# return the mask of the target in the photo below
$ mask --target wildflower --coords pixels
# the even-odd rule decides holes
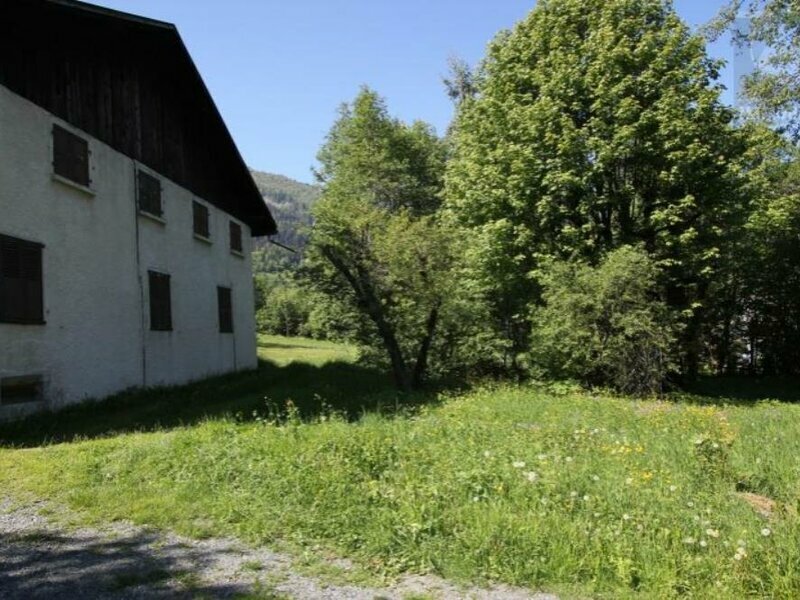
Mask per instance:
[[[491,452],[487,450],[483,452],[483,454],[485,458],[489,458],[491,456]]]
[[[573,498],[577,497],[578,494],[577,491],[571,491],[570,496]]]
[[[699,543],[700,546],[704,548],[707,547],[707,543],[706,540],[702,539],[701,539]]]
[[[592,478],[592,480],[596,482],[600,479],[598,475],[593,475]]]
[[[588,495],[584,495],[583,498],[584,501],[588,501],[590,498],[590,496]]]
[[[688,537],[684,538],[683,542],[688,545],[691,545],[695,543],[695,539],[691,537]]]
[[[539,461],[542,461],[546,459],[547,455],[545,454],[540,454],[536,456]]]
[[[706,529],[706,534],[710,537],[714,538],[718,538],[719,536],[719,531],[711,528],[707,528],[709,529]]]
[[[537,481],[539,477],[537,473],[532,471],[527,472],[523,474],[529,482],[533,483]]]
[[[740,561],[748,556],[744,548],[740,546],[737,550],[734,556],[735,561]]]
[[[630,515],[626,513],[622,515],[623,520],[627,521],[631,519]]]
[[[526,463],[522,461],[515,461],[511,463],[514,468],[524,468],[526,465]]]
[[[690,501],[688,502],[687,503],[687,507],[691,508],[694,507],[694,502]]]
[[[574,459],[570,456],[566,456],[568,457],[565,457],[565,461],[568,462],[572,462],[573,460]]]
[[[671,485],[670,484],[669,489],[671,492],[675,492],[677,490],[677,486],[673,485]]]
[[[627,478],[626,478],[625,482],[627,485],[631,485],[633,482],[633,478],[629,477]]]
[[[771,530],[768,528],[763,528],[761,531],[762,536],[767,537],[771,535]]]

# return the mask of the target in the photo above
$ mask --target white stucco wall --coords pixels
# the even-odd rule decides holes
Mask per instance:
[[[0,85],[0,234],[43,243],[43,277],[45,325],[16,325],[0,323],[0,377],[43,375],[45,407],[55,408],[89,399],[97,399],[131,387],[178,384],[229,371],[253,368],[257,365],[250,252],[250,229],[242,222],[244,253],[240,257],[229,251],[229,215],[205,202],[210,211],[211,244],[194,238],[192,224],[192,200],[204,201],[160,175],[165,222],[161,223],[138,214],[135,197],[135,161],[72,127]],[[90,140],[92,195],[52,178],[52,127],[55,122]],[[170,274],[173,332],[149,331],[148,269]],[[219,333],[217,305],[217,285],[233,288],[234,334]],[[0,420],[41,406],[3,405],[0,397]]]

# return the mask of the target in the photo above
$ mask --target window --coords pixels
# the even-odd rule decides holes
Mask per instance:
[[[91,182],[89,176],[89,146],[88,141],[57,125],[53,125],[53,163],[54,173],[59,176],[85,187],[89,187]]]
[[[41,401],[42,397],[42,380],[40,376],[23,376],[19,377],[8,377],[0,379],[0,405],[8,405]]]
[[[139,210],[154,216],[161,217],[163,213],[161,194],[161,185],[158,179],[141,170],[137,170],[137,184],[138,206]]]
[[[43,246],[40,244],[0,235],[0,322],[23,324],[44,324],[43,309],[42,254]]]
[[[204,205],[195,201],[193,204],[193,224],[194,234],[206,239],[210,239],[209,222],[209,209]]]
[[[233,333],[232,292],[231,288],[222,287],[217,287],[218,303],[219,329],[220,333]]]
[[[230,249],[235,252],[241,253],[243,252],[242,241],[242,229],[240,225],[234,221],[230,221]]]
[[[172,325],[170,283],[170,276],[166,274],[153,271],[149,271],[149,294],[150,316],[150,328],[154,331],[172,331]]]

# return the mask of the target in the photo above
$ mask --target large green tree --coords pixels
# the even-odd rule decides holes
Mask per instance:
[[[445,157],[444,143],[423,123],[406,124],[389,116],[383,100],[374,92],[364,88],[352,103],[343,107],[320,152],[318,178],[322,186],[322,196],[314,208],[315,224],[312,231],[306,269],[310,280],[331,300],[331,307],[353,316],[349,336],[360,345],[363,355],[388,363],[399,389],[408,390],[420,386],[431,367],[431,359],[443,355],[442,342],[449,340],[454,326],[461,322],[452,314],[457,307],[456,264],[452,234],[440,224],[437,213],[441,203]]]
[[[475,277],[494,310],[497,325],[518,349],[527,343],[526,305],[540,300],[540,286],[533,274],[543,256],[597,262],[610,250],[625,245],[641,245],[659,266],[661,294],[683,323],[684,370],[695,370],[702,313],[724,244],[744,217],[739,168],[731,158],[742,152],[742,138],[731,125],[734,114],[720,103],[720,86],[715,83],[720,65],[706,56],[704,40],[690,31],[667,1],[658,0],[541,0],[526,19],[494,40],[475,82],[477,93],[461,100],[453,133],[455,150],[446,175],[446,198],[451,214],[474,240],[470,253]]]

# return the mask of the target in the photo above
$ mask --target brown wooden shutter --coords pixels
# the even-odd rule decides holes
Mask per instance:
[[[240,225],[234,221],[230,221],[230,246],[231,250],[238,252],[243,252],[242,239],[242,229]]]
[[[218,298],[219,331],[222,333],[233,333],[233,324],[232,289],[221,286],[217,288]]]
[[[193,221],[194,233],[205,238],[210,238],[209,225],[209,211],[207,207],[199,202],[193,202]]]
[[[149,297],[151,330],[156,331],[172,331],[172,326],[170,280],[169,275],[153,271],[148,271],[149,279]]]
[[[53,125],[53,167],[56,174],[86,187],[90,186],[89,169],[89,148],[88,141],[57,125]]]
[[[138,186],[137,184],[138,200],[138,209],[156,216],[161,217],[163,213],[161,194],[161,185],[158,179],[139,169],[137,173]]]
[[[40,244],[0,235],[0,322],[27,324],[44,324],[43,310],[42,248]]]

